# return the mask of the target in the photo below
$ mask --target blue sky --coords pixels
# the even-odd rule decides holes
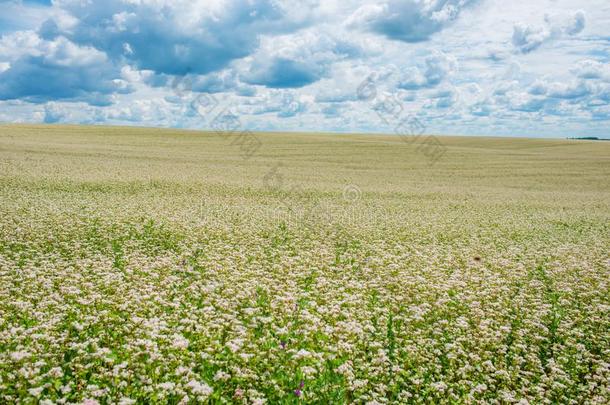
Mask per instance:
[[[394,132],[402,122],[417,120],[427,133],[446,134],[554,137],[581,136],[610,137],[610,3],[606,0],[577,1],[573,0],[404,0],[400,1],[304,0],[299,2],[284,0],[118,0],[98,1],[60,0],[0,1],[0,122],[33,122],[136,125],[206,129],[231,126],[256,130],[367,132]],[[228,114],[234,119],[230,125],[223,120]]]

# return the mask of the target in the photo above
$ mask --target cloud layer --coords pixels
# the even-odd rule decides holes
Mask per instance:
[[[535,3],[517,0],[509,7],[499,0],[389,0],[379,1],[197,0],[113,0],[92,3],[75,0],[31,1],[10,0],[0,4],[0,121],[108,123],[210,128],[219,109],[229,109],[239,117],[239,126],[252,129],[392,132],[404,117],[416,117],[429,132],[444,133],[553,136],[608,135],[610,108],[610,5],[605,1],[542,0]],[[373,97],[358,97],[363,83],[375,92]]]
[[[350,16],[348,25],[356,29],[363,28],[384,35],[388,38],[406,42],[420,42],[429,39],[432,34],[440,31],[458,17],[463,9],[476,2],[476,0],[432,0],[428,1],[414,0],[391,0],[386,2],[378,2],[361,6]]]

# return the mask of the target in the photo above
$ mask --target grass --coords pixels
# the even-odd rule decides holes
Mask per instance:
[[[230,403],[547,402],[610,402],[610,144],[591,141],[493,138],[439,137],[447,152],[434,165],[418,147],[395,136],[259,133],[260,148],[248,158],[241,144],[226,134],[136,128],[0,125],[0,402],[43,403]]]

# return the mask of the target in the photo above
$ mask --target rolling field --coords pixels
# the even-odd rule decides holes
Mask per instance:
[[[433,165],[419,147],[396,136],[304,134],[255,134],[258,147],[252,152],[234,135],[153,129],[0,125],[0,403],[271,403],[610,403],[610,142],[492,138],[441,137],[446,153]]]

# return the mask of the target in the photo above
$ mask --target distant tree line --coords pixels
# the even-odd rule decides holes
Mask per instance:
[[[570,137],[566,139],[579,140],[595,140],[606,141],[610,141],[610,139],[601,138],[597,137],[592,137]]]

